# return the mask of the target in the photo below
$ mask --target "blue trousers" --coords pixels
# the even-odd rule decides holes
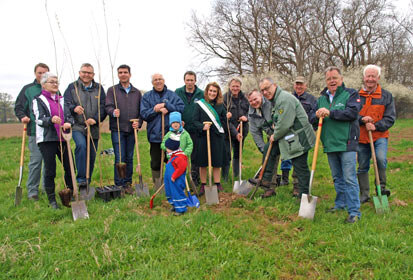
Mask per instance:
[[[168,202],[175,208],[175,212],[180,212],[182,213],[187,211],[187,198],[184,192],[185,186],[185,180],[186,172],[185,172],[173,182],[172,182],[171,178],[174,171],[174,168],[172,164],[173,159],[166,164],[165,169],[164,183],[165,185],[165,192]]]
[[[123,186],[127,183],[132,183],[133,167],[133,160],[135,140],[133,131],[129,133],[124,132],[120,132],[120,138],[121,154],[122,156],[121,160],[126,163],[126,176],[122,179],[120,178],[116,168],[116,163],[119,163],[120,158],[119,149],[119,140],[117,131],[112,131],[111,134],[112,143],[115,155],[114,174],[114,179],[115,185],[119,186]]]
[[[76,179],[78,183],[86,183],[86,171],[87,149],[87,133],[86,135],[79,131],[73,131],[72,136],[74,140],[76,145],[75,152],[75,158],[77,173]],[[91,179],[93,172],[96,155],[92,142],[90,144],[90,157],[89,184]],[[98,149],[98,139],[93,139],[94,146]]]
[[[360,208],[359,191],[359,187],[356,174],[356,152],[332,152],[327,154],[336,192],[335,207],[339,209],[343,209],[347,208],[349,215],[361,217]]]

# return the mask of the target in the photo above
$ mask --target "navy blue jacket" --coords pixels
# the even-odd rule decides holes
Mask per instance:
[[[154,105],[161,103],[165,103],[166,109],[168,110],[168,114],[165,115],[165,135],[169,130],[169,113],[176,111],[182,113],[184,109],[184,104],[182,100],[174,91],[168,90],[165,85],[162,92],[158,92],[153,89],[145,93],[141,99],[140,112],[142,119],[147,122],[147,137],[149,142],[154,143],[162,143],[162,124],[161,118],[162,112],[154,112]]]

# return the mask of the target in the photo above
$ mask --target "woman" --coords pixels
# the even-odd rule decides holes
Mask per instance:
[[[194,111],[194,125],[197,131],[198,139],[195,149],[196,155],[195,159],[196,165],[200,167],[200,176],[201,182],[200,195],[204,195],[207,176],[208,159],[207,138],[207,130],[210,129],[211,153],[214,184],[216,184],[219,191],[223,191],[220,181],[220,168],[227,164],[227,159],[225,151],[225,135],[226,111],[223,102],[222,92],[219,86],[216,82],[208,84],[205,90],[203,99],[196,101],[196,105]],[[212,122],[212,124],[204,124],[204,122]]]
[[[38,145],[44,161],[45,175],[45,188],[48,198],[50,206],[54,209],[60,208],[55,199],[55,184],[54,180],[56,175],[56,155],[63,164],[65,172],[65,181],[67,186],[71,189],[73,189],[67,148],[66,143],[61,136],[61,126],[65,130],[70,129],[73,122],[70,113],[64,114],[64,102],[63,97],[58,94],[58,80],[57,76],[47,71],[42,77],[40,82],[42,87],[42,93],[33,100],[33,110],[36,121],[36,141]]]
[[[236,78],[232,78],[229,83],[229,91],[224,96],[224,105],[227,111],[228,111],[227,116],[229,120],[229,128],[233,153],[233,164],[232,164],[234,176],[237,177],[239,176],[239,151],[240,143],[241,139],[245,139],[248,133],[248,117],[249,104],[248,100],[244,94],[241,90],[242,83],[240,79]],[[228,165],[223,168],[223,176],[224,180],[228,181],[229,166],[229,162]],[[229,142],[228,134],[226,134],[226,145],[229,159],[231,155],[231,148]],[[241,122],[243,122],[243,132],[241,136],[239,127]],[[222,125],[226,125],[226,123]],[[244,141],[242,144],[244,145]]]

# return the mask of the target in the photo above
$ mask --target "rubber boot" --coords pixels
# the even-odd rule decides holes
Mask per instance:
[[[222,167],[221,170],[221,175],[223,179],[223,181],[228,182],[229,178],[229,173],[230,165],[226,165]]]
[[[280,186],[288,185],[289,183],[289,176],[290,170],[282,170],[282,176],[280,184]]]
[[[160,177],[160,171],[152,170],[151,169],[152,173],[152,178],[155,190],[155,191],[157,190],[157,186],[155,184],[155,180],[159,179]]]
[[[239,175],[239,159],[233,158],[232,165],[233,170],[234,174],[234,178],[237,178]]]
[[[359,186],[360,188],[360,203],[365,203],[371,200],[369,194],[370,190],[369,181],[369,177],[368,173],[361,173],[357,174]]]
[[[385,195],[389,197],[391,193],[390,190],[386,189],[386,169],[379,169],[379,176],[381,188],[381,191],[382,195]]]

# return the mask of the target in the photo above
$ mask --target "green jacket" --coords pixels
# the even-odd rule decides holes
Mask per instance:
[[[188,98],[186,94],[186,89],[185,86],[176,89],[175,92],[183,101],[185,106],[182,115],[182,120],[184,121],[185,125],[185,130],[187,130],[190,134],[197,132],[196,128],[193,123],[193,114],[195,106],[196,101],[204,98],[204,91],[195,86],[195,90],[190,101],[188,101]]]
[[[27,131],[27,135],[32,136],[36,136],[36,128],[35,117],[32,108],[32,104],[34,99],[41,94],[42,87],[35,79],[34,82],[27,85],[23,87],[18,96],[15,103],[15,114],[20,120],[26,116],[30,118],[30,122],[29,122]]]
[[[192,153],[193,147],[193,143],[191,138],[188,132],[187,132],[184,128],[180,135],[180,147],[181,149],[188,158],[190,158]],[[164,137],[161,144],[161,149],[166,150],[165,145],[166,140],[169,139],[172,134],[178,134],[174,131],[169,131]]]
[[[311,124],[309,123],[307,115],[299,100],[289,93],[283,90],[279,87],[277,87],[274,97],[273,117],[273,121],[275,125],[274,132],[274,139],[278,142],[282,159],[285,160],[295,158],[303,154],[312,148],[315,143],[315,134]]]
[[[321,135],[321,140],[322,140],[325,153],[336,152],[357,151],[360,131],[358,119],[360,108],[360,98],[358,93],[356,90],[349,88],[345,88],[344,83],[342,86],[338,87],[331,103],[326,88],[322,91],[321,95],[317,102],[318,108],[326,108],[330,110],[330,116],[325,118],[324,117]]]

